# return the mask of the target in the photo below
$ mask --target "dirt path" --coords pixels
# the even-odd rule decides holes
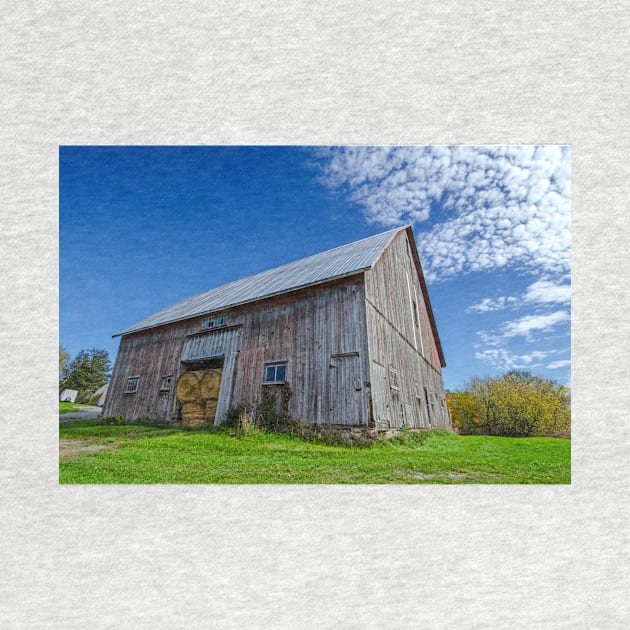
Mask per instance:
[[[60,460],[65,460],[83,452],[96,452],[110,447],[114,445],[107,445],[89,444],[87,440],[77,439],[59,439],[59,456]]]
[[[96,406],[90,406],[83,409],[79,411],[59,414],[59,422],[61,423],[70,422],[75,420],[92,419],[99,417],[103,408]]]

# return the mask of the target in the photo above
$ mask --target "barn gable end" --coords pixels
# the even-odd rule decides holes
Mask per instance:
[[[377,428],[382,429],[406,426],[423,428],[448,427],[450,423],[445,401],[441,370],[445,363],[411,227],[399,231],[370,270],[365,272],[366,295],[366,315],[371,379],[373,394],[373,411]]]

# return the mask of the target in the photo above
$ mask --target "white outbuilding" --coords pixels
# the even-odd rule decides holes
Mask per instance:
[[[76,399],[78,392],[77,390],[68,389],[64,389],[61,393],[59,397],[59,401],[64,402],[69,402],[74,403]]]

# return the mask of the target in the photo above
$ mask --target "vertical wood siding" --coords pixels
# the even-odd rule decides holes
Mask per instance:
[[[366,313],[374,416],[379,429],[406,425],[419,428],[448,427],[450,423],[445,401],[439,356],[406,232],[399,232],[370,271],[365,272]],[[414,317],[414,300],[417,308],[418,327]],[[425,395],[425,387],[429,401],[427,407]]]
[[[103,416],[115,416],[120,415],[132,419],[139,418],[164,419],[170,416],[175,394],[175,382],[178,374],[184,339],[194,325],[189,322],[180,322],[138,333],[127,335],[121,338],[120,344],[108,390],[108,394],[103,411]],[[132,394],[125,394],[127,379],[134,376],[140,376],[137,391]],[[170,391],[160,392],[162,377],[173,375]],[[201,326],[198,322],[195,331]]]
[[[287,362],[287,382],[291,390],[289,412],[291,416],[318,423],[331,422],[353,425],[366,423],[369,415],[369,380],[363,276],[359,274],[338,281],[223,311],[230,327],[200,334],[202,321],[207,315],[123,336],[121,342],[103,415],[122,415],[128,418],[169,418],[175,403],[174,383],[181,372],[181,360],[220,354],[226,355],[216,418],[219,423],[229,407],[243,401],[252,403],[259,400],[263,387],[278,390],[276,386],[262,386],[265,363]],[[339,374],[336,365],[343,363],[341,374],[350,380],[348,390],[353,392],[351,406],[336,393],[345,389],[338,384]],[[124,394],[127,378],[141,377],[136,394]],[[162,376],[174,375],[171,392],[159,393]],[[346,365],[344,357],[335,355],[353,355],[354,359]]]
[[[330,422],[353,425],[366,423],[368,415],[369,389],[365,387],[368,371],[363,281],[362,276],[356,276],[328,285],[304,290],[297,296],[285,295],[268,301],[242,314],[243,331],[242,344],[236,371],[233,402],[246,401],[255,401],[260,397],[265,363],[287,362],[287,380],[291,391],[289,411],[291,416],[317,423]],[[334,366],[337,360],[333,355],[356,353],[351,377],[361,383],[361,390],[354,390],[355,407],[340,409],[336,394],[337,388],[330,383],[339,379]],[[348,387],[354,388],[353,380]]]

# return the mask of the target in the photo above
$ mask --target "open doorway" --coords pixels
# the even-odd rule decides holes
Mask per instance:
[[[176,393],[178,409],[177,415],[184,426],[194,427],[206,424],[214,424],[221,385],[224,362],[224,355],[219,355],[202,359],[196,359],[181,362],[180,373],[176,387]]]

